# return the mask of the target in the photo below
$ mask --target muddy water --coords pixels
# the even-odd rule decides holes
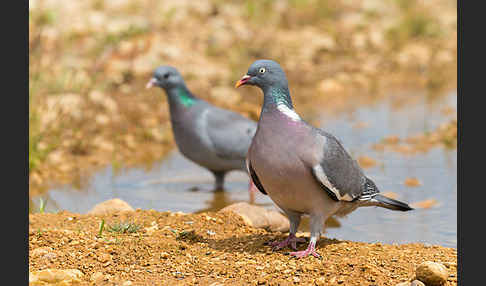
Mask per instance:
[[[402,138],[433,130],[441,123],[445,122],[448,118],[442,111],[444,107],[456,107],[457,92],[453,91],[432,99],[419,92],[395,94],[375,104],[351,108],[349,113],[344,113],[338,116],[319,115],[320,127],[334,134],[354,157],[365,155],[373,158],[379,162],[375,167],[365,169],[365,173],[374,180],[383,193],[390,191],[397,194],[399,199],[410,203],[431,199],[437,200],[439,204],[427,209],[417,209],[411,212],[401,213],[373,207],[361,208],[346,217],[332,221],[326,231],[325,236],[356,241],[394,243],[421,242],[457,248],[457,154],[456,150],[446,150],[441,147],[434,148],[424,154],[408,156],[399,153],[374,151],[371,145],[390,135],[396,135]],[[97,203],[116,197],[126,201],[135,208],[189,212],[214,211],[234,202],[249,201],[248,186],[248,178],[244,172],[231,172],[226,179],[226,190],[222,192],[213,192],[213,178],[210,173],[187,160],[175,150],[148,171],[142,168],[133,168],[114,170],[111,166],[95,174],[82,186],[67,185],[52,189],[42,196],[47,202],[45,211],[55,211],[63,209],[84,214]],[[254,203],[270,209],[275,208],[269,197],[257,193]],[[405,178],[415,177],[423,184],[413,188],[404,185]],[[39,197],[33,197],[32,204],[34,209],[38,209]],[[307,221],[303,222],[301,229],[307,230]]]

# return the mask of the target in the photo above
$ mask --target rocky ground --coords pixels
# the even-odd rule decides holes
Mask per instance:
[[[317,252],[322,255],[322,259],[311,257],[298,260],[287,255],[288,249],[273,252],[266,242],[284,238],[286,234],[249,226],[247,219],[230,211],[195,214],[172,213],[138,209],[133,211],[119,211],[82,215],[64,211],[54,214],[29,214],[29,263],[30,285],[256,285],[394,285],[425,285],[415,279],[424,281],[428,285],[457,285],[457,250],[440,246],[417,244],[395,245],[338,240],[322,237],[319,242]],[[306,245],[300,244],[298,249],[304,249]],[[308,237],[308,233],[297,235]]]

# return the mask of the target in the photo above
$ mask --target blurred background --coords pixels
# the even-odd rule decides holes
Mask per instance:
[[[360,209],[341,221],[334,220],[327,230],[326,236],[364,241],[405,242],[424,242],[456,247],[457,144],[457,1],[445,0],[260,0],[232,1],[212,0],[190,1],[90,0],[80,1],[29,0],[29,211],[38,212],[40,203],[48,211],[66,210],[85,213],[97,203],[115,197],[123,199],[135,208],[191,212],[215,210],[237,201],[248,201],[247,176],[242,173],[229,174],[226,192],[211,192],[213,181],[210,173],[186,160],[177,152],[171,132],[166,97],[160,89],[145,90],[144,86],[158,65],[172,65],[179,69],[193,93],[219,106],[231,109],[258,120],[262,101],[261,92],[254,88],[232,88],[254,60],[264,58],[276,60],[286,71],[295,108],[305,120],[332,133],[339,138],[384,193],[414,204],[418,209],[413,213],[399,214],[375,208]],[[269,198],[257,193],[256,203],[273,209]],[[373,235],[364,230],[377,229]]]

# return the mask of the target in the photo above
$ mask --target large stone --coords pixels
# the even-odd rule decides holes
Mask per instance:
[[[402,282],[395,285],[396,286],[424,286],[426,285],[422,282],[418,280],[415,280],[411,282],[410,281]]]
[[[416,278],[421,281],[428,286],[443,285],[446,281],[448,277],[448,272],[445,266],[439,263],[432,262],[430,261],[426,261],[419,265],[416,270]]]
[[[53,249],[50,247],[38,247],[40,248],[33,249],[30,254],[32,257],[43,256],[51,252],[52,252]]]
[[[287,232],[289,229],[289,222],[287,218],[279,212],[275,211],[266,210],[265,208],[249,204],[244,202],[239,202],[226,207],[220,210],[220,212],[231,211],[240,216],[244,220],[246,224],[258,228],[262,228],[266,229],[270,231],[274,231]]]
[[[424,286],[426,285],[422,282],[418,280],[415,280],[411,282],[411,286]]]
[[[64,269],[66,270],[58,269],[45,269],[45,270],[29,272],[29,285],[78,285],[81,281],[80,279],[84,274],[80,271],[76,269]]]
[[[134,210],[129,204],[122,200],[117,198],[109,200],[108,200],[98,204],[93,207],[88,213],[89,214],[95,214],[97,215],[102,214],[106,214],[117,211],[134,211]]]

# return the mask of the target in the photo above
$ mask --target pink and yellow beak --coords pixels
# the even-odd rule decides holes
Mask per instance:
[[[148,89],[152,88],[155,84],[157,82],[155,78],[151,78],[146,85],[146,89]]]
[[[244,75],[240,80],[236,82],[235,87],[236,88],[237,88],[242,85],[243,85],[251,79],[251,76],[247,75]]]

